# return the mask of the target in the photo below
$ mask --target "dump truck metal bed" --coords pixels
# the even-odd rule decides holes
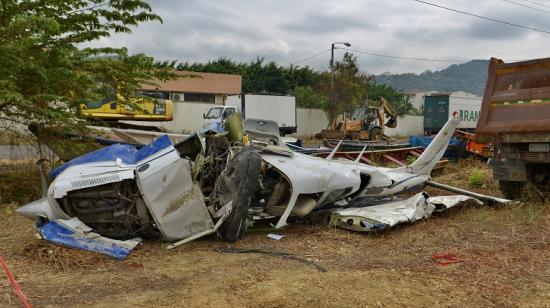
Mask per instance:
[[[483,98],[481,113],[476,130],[476,139],[480,142],[550,142],[550,58],[539,59],[505,64],[501,60],[492,58],[489,65],[487,83]]]
[[[494,178],[499,181],[499,185],[502,192],[508,199],[518,199],[524,195],[523,189],[527,183],[532,183],[542,197],[544,192],[550,192],[550,58],[539,59],[505,64],[499,59],[492,58],[489,65],[487,82],[482,104],[481,114],[476,129],[476,142],[492,143],[494,147],[494,158],[492,165]]]

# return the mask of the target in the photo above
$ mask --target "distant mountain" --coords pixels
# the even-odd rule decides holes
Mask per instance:
[[[458,64],[454,64],[443,70],[433,72],[427,71],[420,74],[409,73],[401,74],[383,74],[375,77],[375,81],[380,84],[385,84],[404,91],[428,91],[432,90],[439,91],[466,91],[481,96],[484,90],[487,77],[487,71],[489,60],[473,60],[466,63]]]

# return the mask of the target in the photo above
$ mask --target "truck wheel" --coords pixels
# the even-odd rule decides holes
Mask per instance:
[[[246,229],[246,220],[250,203],[258,186],[262,158],[254,149],[245,147],[229,161],[225,173],[219,176],[223,177],[217,190],[220,195],[220,200],[228,201],[233,200],[232,207],[229,215],[218,230],[219,236],[225,241],[232,243],[242,238]]]
[[[501,191],[506,198],[515,200],[520,198],[522,194],[523,189],[525,185],[525,182],[515,181],[499,181],[499,186]]]
[[[369,133],[369,139],[372,140],[381,140],[383,136],[382,131],[380,128],[375,127],[374,129],[373,127]]]

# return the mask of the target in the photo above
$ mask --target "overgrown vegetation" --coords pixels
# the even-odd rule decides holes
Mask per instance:
[[[156,63],[160,67],[169,67],[187,71],[216,73],[235,74],[242,75],[243,80],[242,89],[244,93],[272,94],[279,95],[285,95],[293,93],[297,87],[314,87],[319,81],[321,74],[308,66],[302,67],[292,65],[288,66],[281,66],[272,61],[266,62],[264,58],[259,57],[248,63],[238,63],[227,58],[222,58],[204,63],[194,62],[196,63],[181,63],[176,65],[176,61],[169,62],[167,61]]]
[[[405,114],[412,111],[412,106],[405,95],[400,91],[392,87],[376,83],[371,77],[360,71],[356,58],[350,53],[346,53],[341,61],[336,61],[333,71],[321,72],[307,66],[303,67],[293,65],[287,66],[279,65],[272,61],[267,63],[262,57],[248,63],[239,63],[226,58],[222,58],[204,63],[197,62],[193,63],[186,62],[177,64],[177,61],[165,61],[156,63],[157,67],[167,68],[174,68],[178,70],[215,73],[238,74],[242,76],[243,80],[242,91],[246,93],[281,95],[296,95],[297,106],[307,108],[320,108],[326,110],[332,117],[336,114],[351,110],[355,106],[364,103],[367,99],[376,100],[381,96],[387,99],[398,114]]]
[[[0,204],[4,204],[15,203],[21,205],[36,200],[40,197],[41,193],[40,189],[41,185],[38,170],[34,165],[33,161],[29,160],[30,161],[18,161],[11,163],[8,165],[0,163]]]

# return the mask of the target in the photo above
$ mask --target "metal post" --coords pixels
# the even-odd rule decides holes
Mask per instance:
[[[334,53],[335,45],[333,42],[331,45],[331,56],[330,65],[330,69],[333,70],[334,64]]]

